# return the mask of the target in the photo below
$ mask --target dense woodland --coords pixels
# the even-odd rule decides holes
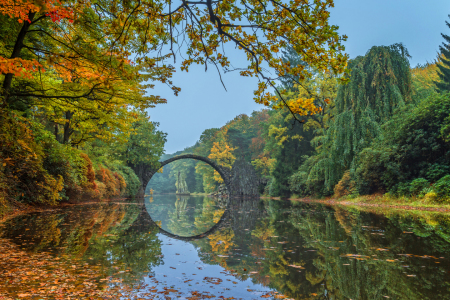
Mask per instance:
[[[144,173],[158,166],[158,160],[163,153],[166,134],[158,130],[158,124],[150,121],[148,109],[167,102],[153,91],[155,81],[164,84],[177,96],[181,89],[171,80],[176,68],[172,64],[181,56],[181,71],[188,71],[191,65],[211,66],[220,73],[238,69],[240,76],[258,78],[254,100],[271,108],[274,97],[269,91],[280,77],[310,78],[312,74],[306,64],[337,75],[345,73],[348,57],[341,42],[347,39],[337,33],[338,26],[329,24],[329,10],[334,1],[294,2],[285,5],[277,2],[254,1],[243,8],[234,4],[223,4],[216,2],[183,2],[178,5],[150,0],[129,1],[35,0],[7,0],[0,3],[0,159],[0,214],[4,213],[10,205],[23,203],[56,204],[63,200],[82,198],[107,198],[142,194]],[[247,56],[247,65],[233,66],[222,46],[228,43]],[[304,63],[291,68],[278,54],[284,47],[290,47],[299,54]],[[294,101],[284,101],[278,108],[284,107],[294,112],[309,113],[316,107],[299,105]],[[210,190],[216,182],[210,178]],[[183,47],[184,56],[180,51],[182,43],[187,49]],[[267,64],[273,69],[268,72]]]
[[[196,145],[174,154],[193,153],[208,157],[229,169],[237,158],[241,158],[251,162],[260,177],[268,179],[268,184],[260,190],[262,194],[278,197],[321,197],[334,195],[351,197],[377,193],[388,193],[391,197],[421,198],[429,202],[446,202],[450,192],[450,149],[449,145],[450,97],[448,86],[450,80],[446,48],[442,47],[442,55],[433,62],[410,68],[408,51],[401,43],[389,46],[374,46],[363,56],[352,59],[349,64],[349,83],[341,84],[336,77],[314,71],[314,77],[300,86],[288,80],[283,82],[280,88],[287,99],[311,96],[319,110],[315,114],[304,116],[291,114],[288,109],[255,111],[249,116],[241,114],[220,128],[205,129]],[[223,182],[218,173],[204,163],[192,161],[176,161],[162,174],[158,174],[152,182],[151,187],[158,192],[174,192],[175,175],[179,171],[186,173],[189,191],[211,193]],[[294,65],[301,62],[293,51],[284,51],[283,59]],[[163,160],[172,156],[162,156]]]
[[[313,6],[296,1],[285,7],[276,2],[267,7],[260,1],[253,2],[244,10],[232,5],[207,4],[198,2],[186,3],[175,9],[147,1],[6,1],[0,5],[0,172],[0,215],[11,204],[29,203],[56,204],[67,199],[133,196],[142,191],[144,172],[158,167],[158,160],[170,157],[163,152],[166,136],[150,118],[151,107],[165,103],[165,99],[149,94],[156,81],[167,84],[176,95],[181,90],[170,80],[175,68],[166,61],[176,58],[175,51],[178,41],[173,32],[180,29],[189,47],[181,69],[187,71],[192,64],[212,65],[220,72],[232,70],[230,62],[219,46],[229,42],[247,54],[249,65],[239,69],[241,76],[253,76],[259,79],[254,100],[268,108],[246,115],[240,115],[220,128],[206,129],[195,145],[175,154],[193,153],[208,157],[228,169],[236,159],[248,160],[268,183],[260,193],[272,196],[350,196],[375,193],[389,193],[394,196],[423,197],[431,201],[444,201],[450,193],[449,157],[450,111],[450,37],[446,35],[438,57],[425,65],[411,68],[407,49],[402,44],[372,47],[365,55],[349,61],[342,43],[347,37],[338,35],[336,26],[328,24],[330,1],[315,1]],[[213,192],[223,181],[207,164],[194,161],[178,161],[154,178],[156,192],[174,192],[176,172],[183,172],[190,192]],[[268,33],[263,39],[255,32],[242,30],[243,25]],[[270,65],[277,75],[267,74],[264,64]],[[171,48],[167,54],[161,54],[164,45]],[[251,26],[238,24],[242,18]]]

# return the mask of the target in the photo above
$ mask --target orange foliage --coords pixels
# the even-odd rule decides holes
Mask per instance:
[[[43,67],[40,63],[34,60],[27,60],[20,58],[15,58],[11,59],[0,57],[0,73],[4,74],[11,73],[15,76],[31,79],[33,74],[39,67]]]
[[[255,154],[258,153],[262,152],[264,149],[265,144],[265,140],[259,135],[257,137],[253,138],[252,137],[250,148],[251,152]]]
[[[338,183],[334,188],[334,192],[336,197],[340,197],[348,195],[355,191],[355,181],[351,180],[350,171],[345,171],[341,179]]]
[[[123,176],[116,172],[114,172],[114,175],[118,184],[121,194],[123,194],[125,192],[127,184],[126,183],[125,178],[124,180]]]
[[[86,153],[81,153],[80,155],[85,161],[86,166],[84,171],[85,171],[83,175],[87,178],[87,181],[85,186],[82,187],[87,188],[91,190],[96,190],[97,188],[95,181],[95,171],[94,171],[92,162]]]
[[[4,185],[0,187],[0,191],[8,201],[38,202],[50,204],[56,204],[61,197],[59,193],[63,188],[63,180],[62,176],[53,177],[43,168],[44,154],[43,145],[36,143],[30,122],[12,112],[4,111],[0,110],[0,174]]]
[[[62,19],[68,19],[72,24],[73,20],[73,12],[70,8],[64,7],[60,1],[56,0],[37,1],[23,0],[2,0],[2,4],[0,6],[0,14],[9,16],[11,18],[16,18],[19,23],[27,22],[31,23],[30,14],[41,12],[45,13],[45,15],[50,17],[53,22],[58,22]],[[10,59],[11,58],[0,57],[0,73],[5,74],[11,73],[15,76],[31,79],[34,72],[43,65],[36,60],[26,60],[18,57]]]
[[[121,193],[125,192],[126,184],[125,179],[121,175],[116,172],[112,173],[108,168],[100,167],[96,172],[96,176],[99,194],[100,197],[106,197],[108,198],[120,196]]]
[[[2,4],[0,6],[0,14],[7,15],[11,18],[17,18],[19,23],[23,23],[25,21],[30,22],[29,17],[29,13],[35,13],[40,11],[43,7],[39,6],[35,1],[23,0],[2,0]]]

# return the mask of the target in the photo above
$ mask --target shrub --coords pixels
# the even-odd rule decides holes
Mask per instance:
[[[440,201],[444,200],[450,196],[450,175],[446,175],[440,179],[433,185],[433,189],[437,196]]]
[[[141,184],[141,183],[139,179],[135,173],[130,167],[122,165],[116,164],[112,164],[107,166],[114,171],[121,175],[125,181],[126,185],[125,190],[122,194],[123,196],[134,197],[138,192],[140,188]]]
[[[392,188],[390,189],[390,193],[398,197],[404,196],[408,197],[411,195],[410,192],[410,184],[406,182],[401,182],[397,184]]]
[[[105,185],[105,191],[106,192],[102,193],[103,197],[110,198],[119,195],[119,191],[117,189],[117,184],[116,179],[112,174],[110,170],[104,167],[100,167],[96,172],[96,178],[97,180]]]
[[[334,193],[336,197],[340,197],[349,195],[354,193],[355,191],[355,183],[356,182],[351,179],[350,171],[348,170],[346,171],[345,171],[341,179],[338,183],[334,188]]]
[[[44,167],[44,160],[46,157],[46,153],[42,144],[36,141],[35,137],[40,135],[44,131],[42,126],[24,118],[11,111],[0,110],[0,164],[2,167],[3,188],[0,188],[1,197],[5,198],[7,202],[17,201],[30,203],[35,202],[55,205],[61,198],[60,192],[63,188],[64,179],[59,175],[50,174]]]
[[[302,196],[312,195],[321,196],[327,196],[333,193],[327,189],[325,183],[325,175],[323,165],[324,160],[318,155],[308,156],[304,155],[306,156],[302,156],[303,163],[299,168],[289,179],[289,183],[291,191],[296,193]]]
[[[95,190],[97,187],[95,181],[95,173],[92,162],[88,156],[87,154],[83,153],[79,154],[84,161],[84,174],[83,174],[86,179],[86,180],[83,185],[83,187],[88,189],[91,190]]]
[[[447,174],[449,174],[450,172],[450,166],[446,165],[438,164],[437,163],[430,165],[425,171],[425,177],[429,179],[431,182],[435,182]]]
[[[393,149],[390,147],[383,147],[375,142],[376,147],[368,148],[363,149],[357,158],[357,167],[355,173],[356,188],[360,194],[371,194],[377,192],[382,192],[391,186],[392,178],[396,178],[397,181],[400,176],[399,166],[397,164],[390,162],[390,158],[393,153]]]
[[[410,186],[410,194],[413,196],[417,196],[425,189],[430,187],[430,184],[428,180],[423,178],[418,178],[411,181]]]
[[[431,191],[427,193],[426,193],[424,197],[424,201],[430,203],[432,203],[437,202],[438,196],[435,191]]]
[[[382,134],[358,155],[356,175],[359,193],[370,193],[378,189],[395,190],[398,194],[407,195],[411,194],[400,182],[410,182],[417,178],[424,178],[431,182],[435,181],[450,172],[450,131],[446,129],[450,127],[450,93],[435,94],[423,100],[416,106],[409,106],[399,111],[387,122],[382,127]]]
[[[105,184],[99,181],[95,181],[97,188],[95,192],[99,199],[107,197],[107,189]]]
[[[81,197],[86,190],[88,181],[87,174],[88,162],[81,151],[66,144],[61,144],[57,141],[52,133],[43,129],[35,130],[35,141],[43,147],[44,155],[43,166],[52,176],[61,176],[64,181],[64,188],[60,193],[62,198],[66,199],[70,198]]]
[[[117,172],[114,172],[114,178],[115,176],[117,183],[118,181],[118,185],[120,192],[120,194],[123,195],[126,193],[126,187],[127,185],[125,180],[123,176]]]

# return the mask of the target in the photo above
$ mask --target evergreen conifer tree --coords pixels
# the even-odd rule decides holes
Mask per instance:
[[[334,186],[338,183],[345,171],[354,168],[354,159],[357,153],[369,145],[374,138],[379,135],[380,125],[390,119],[395,109],[404,105],[411,100],[411,75],[408,59],[409,55],[405,47],[401,44],[395,44],[391,46],[373,46],[364,57],[358,57],[351,61],[349,66],[351,70],[349,83],[340,87],[335,102],[336,106],[334,120],[326,132],[324,137],[320,139],[319,158],[311,170],[309,178],[325,177],[323,192],[331,195]]]
[[[446,43],[444,43],[439,47],[441,56],[440,55],[441,64],[437,65],[439,69],[438,74],[441,81],[435,82],[435,83],[439,90],[444,91],[450,91],[450,36],[442,33],[441,34],[444,39]],[[446,21],[446,25],[450,28],[450,23]]]

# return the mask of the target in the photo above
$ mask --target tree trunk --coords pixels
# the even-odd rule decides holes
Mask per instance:
[[[22,49],[24,44],[23,43],[26,35],[28,31],[35,16],[35,12],[30,12],[28,16],[30,22],[26,21],[24,21],[23,25],[19,33],[14,46],[10,59],[17,58],[20,56],[21,49]],[[3,88],[5,97],[5,101],[3,105],[7,105],[9,98],[9,91],[11,87],[12,83],[13,76],[12,72],[5,75],[5,76],[3,84]]]
[[[60,142],[59,133],[59,126],[60,125],[56,124],[54,126],[54,134],[57,141]]]
[[[63,144],[67,144],[68,143],[73,132],[72,128],[70,126],[70,121],[74,114],[73,112],[67,111],[65,114],[66,122],[64,125],[63,140]]]

